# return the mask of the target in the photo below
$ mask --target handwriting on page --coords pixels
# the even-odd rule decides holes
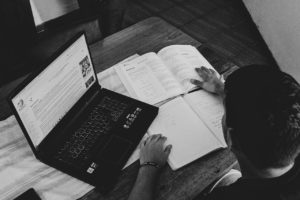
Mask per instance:
[[[188,102],[191,107],[203,121],[208,127],[216,136],[220,141],[223,145],[225,147],[227,146],[225,141],[224,139],[222,127],[222,118],[224,113],[224,109],[223,104],[220,98],[215,95],[212,94],[202,90],[200,91],[194,92],[185,96],[184,99]]]
[[[154,134],[161,133],[168,138],[167,140],[167,144],[172,144],[173,146],[169,159],[169,163],[172,169],[176,169],[218,148],[222,147],[222,145],[219,141],[211,132],[204,123],[198,117],[188,105],[182,98],[183,97],[178,97],[161,106],[157,117],[152,124],[149,129],[149,134]]]

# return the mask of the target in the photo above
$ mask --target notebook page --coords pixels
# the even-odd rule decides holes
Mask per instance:
[[[189,106],[185,102],[182,97],[178,97],[165,104],[160,107],[158,115],[148,130],[149,134],[156,134],[160,133],[167,137],[166,145],[171,144],[173,147],[168,161],[171,168],[175,170],[201,157],[214,150],[222,147],[222,144],[216,138],[202,121],[198,117]]]
[[[169,70],[164,64],[158,57],[155,53],[147,53],[129,62],[115,66],[115,69],[123,83],[128,90],[131,96],[140,100],[146,102],[150,104],[155,104],[174,96],[184,93],[180,85]]]
[[[190,106],[198,116],[202,120],[218,139],[221,143],[222,143],[223,147],[227,147],[227,145],[224,138],[222,127],[222,119],[224,112],[223,102],[222,102],[221,98],[213,94],[207,92],[203,90],[201,90],[185,95],[184,99]]]
[[[198,75],[194,69],[198,67],[204,66],[208,68],[215,69],[211,65],[200,53],[196,48],[190,45],[171,45],[160,50],[157,54],[165,63],[184,88],[185,92],[191,91],[196,86],[190,83],[190,79],[195,79],[202,80]]]

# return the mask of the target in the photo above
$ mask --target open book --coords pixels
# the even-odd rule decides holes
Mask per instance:
[[[157,53],[148,53],[141,56],[136,56],[129,59],[114,66],[112,73],[116,73],[110,81],[105,81],[109,73],[102,73],[98,75],[100,83],[104,86],[108,82],[107,86],[112,85],[121,85],[117,91],[123,91],[126,87],[127,95],[152,104],[156,104],[172,97],[178,97],[166,102],[160,106],[159,114],[148,130],[148,135],[161,133],[168,138],[166,145],[171,143],[173,147],[168,162],[171,168],[175,170],[217,149],[227,147],[223,135],[221,121],[224,111],[222,101],[219,97],[202,90],[195,91],[191,93],[187,93],[196,87],[190,83],[190,79],[200,79],[194,68],[204,66],[213,69],[207,60],[200,54],[196,48],[188,45],[174,45],[165,48]],[[138,148],[129,161],[128,160],[127,166],[138,158],[139,150]]]
[[[162,49],[156,54],[152,52],[140,56],[128,62],[124,62],[114,66],[116,71],[129,93],[131,97],[141,100],[150,104],[156,104],[170,98],[187,93],[195,88],[195,85],[190,83],[190,79],[201,79],[196,72],[194,68],[204,66],[213,69],[209,62],[201,55],[195,47],[188,45],[172,45]]]

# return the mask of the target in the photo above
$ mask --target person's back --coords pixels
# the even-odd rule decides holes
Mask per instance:
[[[300,86],[292,77],[280,71],[264,66],[250,66],[238,71],[228,78],[225,85],[225,95],[226,121],[225,132],[230,134],[232,149],[236,155],[241,166],[243,177],[236,182],[229,186],[218,188],[209,195],[207,199],[224,199],[263,200],[267,199],[278,200],[289,200],[300,199],[300,157],[296,158],[300,150]]]
[[[300,199],[300,159],[298,159],[293,169],[282,176],[275,178],[271,178],[267,179],[263,178],[256,178],[251,179],[247,178],[241,178],[236,182],[231,185],[218,188],[213,191],[207,198],[207,200],[212,199],[229,199],[233,200],[237,199],[250,200],[270,200],[268,199],[277,200],[296,200]]]
[[[254,65],[239,69],[227,78],[225,84],[225,88],[221,80],[217,77],[215,72],[204,67],[196,69],[203,81],[191,80],[192,83],[200,86],[204,89],[210,92],[216,93],[224,98],[225,113],[222,121],[224,136],[228,145],[237,157],[242,173],[242,177],[229,186],[217,187],[211,193],[207,195],[205,199],[210,200],[216,200],[227,199],[234,200],[239,199],[248,200],[300,200],[300,88],[299,84],[289,75],[271,67]],[[141,199],[148,200],[153,199],[153,190],[154,182],[158,169],[156,164],[164,165],[171,149],[164,149],[163,144],[166,139],[160,136],[155,136],[143,143],[141,150],[141,167],[136,184],[131,193],[129,200]]]

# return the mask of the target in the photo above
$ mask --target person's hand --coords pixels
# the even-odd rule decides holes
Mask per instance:
[[[170,145],[164,147],[164,144],[166,141],[168,139],[160,134],[156,134],[158,135],[153,135],[148,138],[141,144],[140,157],[140,164],[142,164],[146,162],[153,162],[157,163],[161,167],[165,165],[169,155],[171,151],[172,146]]]
[[[197,86],[199,86],[205,90],[212,93],[216,93],[220,95],[222,95],[224,91],[224,84],[222,80],[222,75],[219,79],[217,75],[217,74],[213,69],[209,69],[205,67],[202,66],[201,68],[197,68],[195,69],[198,74],[202,79],[204,81],[200,81],[195,79],[191,79],[191,83]]]

